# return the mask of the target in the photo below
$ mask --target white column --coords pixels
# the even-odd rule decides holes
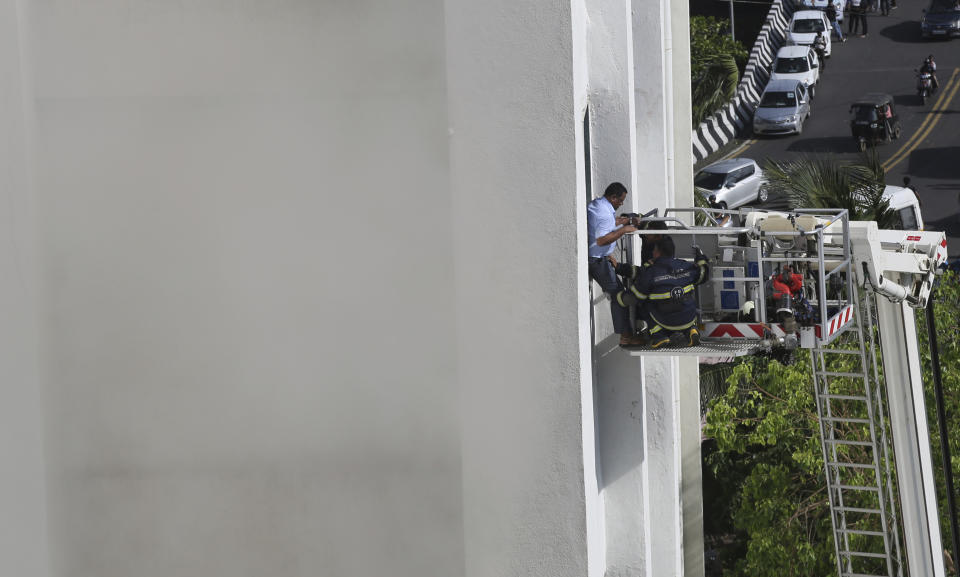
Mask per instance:
[[[30,35],[36,100],[38,225],[47,290],[41,292],[51,525],[58,577],[255,577],[463,575],[464,559],[456,306],[483,307],[479,302],[456,304],[453,203],[449,180],[444,6],[441,0],[143,2],[139,0],[92,0],[81,2],[33,2]],[[22,546],[25,555],[39,544],[32,520],[14,540],[0,539],[0,548]],[[26,485],[12,513],[25,512],[43,481]],[[506,459],[478,474],[512,479],[516,473]],[[531,322],[522,338],[548,348],[538,325]],[[539,400],[552,399],[551,380],[533,378]],[[498,423],[501,406],[514,406],[509,394],[481,416]],[[29,418],[30,402],[2,405]],[[558,403],[580,407],[571,387]],[[579,438],[579,428],[553,422],[566,435]],[[28,572],[0,571],[3,577],[33,576]],[[32,434],[17,442],[36,445]]]
[[[0,0],[0,232],[0,357],[0,510],[0,575],[24,577],[46,577],[49,573],[47,530],[46,468],[44,456],[44,426],[42,385],[39,368],[37,295],[40,291],[37,276],[32,144],[33,116],[27,3],[14,0]]]
[[[585,455],[583,423],[593,412],[583,402],[588,331],[586,236],[583,173],[576,168],[584,147],[576,126],[582,119],[578,91],[579,49],[573,42],[574,19],[571,2],[494,0],[483,2],[449,1],[445,2],[454,232],[461,416],[466,576],[527,575],[534,577],[581,577],[590,573],[585,476],[595,474]]]
[[[692,159],[690,133],[688,9],[679,0],[662,0],[656,3],[633,2],[633,35],[636,153],[638,180],[637,210],[641,212],[655,208],[692,206]],[[703,575],[702,533],[702,507],[699,444],[699,388],[696,358],[682,357],[670,361],[663,359],[645,359],[644,379],[646,404],[648,460],[649,524],[658,529],[650,534],[653,555],[653,575]]]
[[[589,100],[592,120],[591,137],[593,148],[593,197],[600,197],[608,184],[618,181],[626,185],[631,196],[637,198],[636,166],[633,161],[636,146],[634,117],[632,23],[629,0],[595,0],[588,3],[589,24],[588,28]]]
[[[696,358],[682,357],[680,361],[680,404],[681,430],[684,576],[689,577],[701,577],[704,573],[702,473],[699,368]],[[693,167],[691,119],[692,115],[689,22],[689,2],[685,0],[670,0],[670,21],[671,39],[670,46],[671,82],[665,83],[670,93],[672,128],[672,143],[668,171],[673,183],[672,190],[675,206],[686,207],[693,206]]]
[[[616,348],[609,348],[617,344],[615,339],[605,350],[598,346],[597,397],[598,430],[600,445],[600,480],[604,498],[606,541],[606,576],[641,577],[657,575],[653,570],[654,557],[658,552],[652,549],[654,539],[650,515],[648,468],[659,466],[659,455],[653,455],[656,449],[651,442],[651,437],[660,436],[659,424],[649,420],[648,397],[645,393],[641,359]]]

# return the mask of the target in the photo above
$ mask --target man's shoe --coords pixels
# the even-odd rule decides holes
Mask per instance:
[[[699,331],[694,327],[689,330],[687,334],[688,338],[688,346],[692,347],[700,345],[701,340]]]
[[[671,340],[669,336],[665,334],[661,334],[651,337],[650,347],[654,349],[659,349],[664,347],[670,344]]]
[[[670,343],[670,346],[679,348],[687,346],[688,340],[686,334],[682,332],[672,332],[669,339]]]
[[[632,336],[622,335],[620,341],[619,346],[623,348],[633,348],[637,347],[644,346],[649,342],[646,338],[638,336]]]

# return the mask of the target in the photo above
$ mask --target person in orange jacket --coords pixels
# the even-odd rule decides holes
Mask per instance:
[[[785,264],[782,268],[780,274],[773,277],[773,297],[778,300],[786,296],[791,296],[801,291],[803,284],[803,280],[802,275],[794,272],[791,265]]]

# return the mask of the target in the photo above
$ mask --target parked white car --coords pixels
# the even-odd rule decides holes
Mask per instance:
[[[747,158],[737,158],[718,161],[708,166],[697,173],[694,179],[695,188],[705,199],[709,200],[710,196],[716,196],[715,201],[724,208],[733,209],[754,201],[766,202],[768,193],[764,186],[765,182],[763,171],[754,160]]]
[[[828,4],[828,0],[803,0],[802,4],[804,7],[822,10],[825,10]],[[837,11],[837,18],[838,22],[842,23],[844,18],[844,11],[846,7],[846,0],[833,0]]]
[[[819,81],[820,75],[820,65],[815,52],[812,48],[805,46],[786,46],[779,49],[772,67],[770,81],[786,79],[798,80],[807,87],[812,99],[815,94],[815,86]]]
[[[804,10],[795,12],[792,18],[786,40],[787,45],[811,46],[818,32],[822,32],[826,43],[825,56],[829,57],[832,52],[831,28],[825,14],[818,10]]]

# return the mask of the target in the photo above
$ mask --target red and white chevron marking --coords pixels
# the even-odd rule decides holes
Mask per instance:
[[[703,335],[705,338],[721,340],[752,340],[764,338],[764,329],[765,325],[761,323],[705,323]],[[780,324],[766,325],[772,334],[776,336],[784,336],[786,333]]]
[[[848,305],[838,313],[829,319],[825,325],[827,329],[826,339],[838,333],[848,324],[853,320],[853,305]],[[815,333],[817,338],[821,338],[822,327],[818,324],[815,328]]]
[[[935,256],[936,262],[936,266],[939,267],[942,263],[946,262],[948,256],[947,251],[947,243],[945,238],[939,245]]]

